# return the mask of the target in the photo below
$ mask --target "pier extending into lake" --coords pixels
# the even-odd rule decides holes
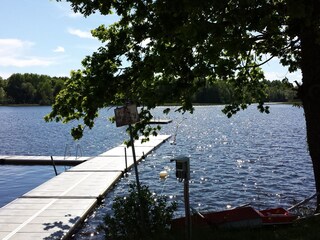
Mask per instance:
[[[126,169],[132,167],[133,163],[132,149],[121,145],[90,159],[83,159],[82,163],[62,173],[25,194],[0,209],[0,239],[7,240],[62,239],[66,239],[72,235],[75,229],[80,225],[118,179],[122,176]],[[155,137],[150,137],[150,141],[143,143],[139,140],[135,141],[135,150],[137,161],[139,161],[168,139],[171,135],[159,135]]]

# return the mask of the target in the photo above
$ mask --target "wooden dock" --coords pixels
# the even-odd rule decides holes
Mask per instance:
[[[0,209],[0,239],[7,240],[62,239],[66,239],[71,236],[76,227],[83,222],[86,217],[93,209],[101,198],[107,193],[110,188],[122,175],[126,168],[133,165],[132,149],[128,147],[125,153],[123,144],[96,157],[90,159],[64,172],[18,198]],[[167,135],[159,135],[156,137],[150,137],[150,141],[142,144],[139,140],[135,142],[135,151],[138,162],[171,136]],[[127,164],[125,161],[125,155],[127,155]]]

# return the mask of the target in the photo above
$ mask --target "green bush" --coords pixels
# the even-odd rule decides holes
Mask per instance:
[[[113,215],[106,215],[104,219],[104,225],[99,226],[105,233],[105,239],[119,240],[128,239],[136,240],[141,239],[170,239],[169,235],[170,223],[174,212],[177,208],[177,204],[173,201],[170,205],[165,196],[157,196],[152,194],[147,186],[141,186],[140,195],[140,200],[137,189],[136,184],[130,184],[129,195],[125,197],[115,197],[112,208],[113,212]]]

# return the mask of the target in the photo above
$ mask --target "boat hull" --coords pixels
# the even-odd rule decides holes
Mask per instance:
[[[219,227],[230,228],[253,227],[267,225],[290,224],[297,218],[295,215],[291,214],[283,208],[278,208],[270,209],[259,211],[252,207],[248,206],[246,207],[237,208],[218,212],[211,212],[198,214],[191,216],[191,222],[193,227]],[[177,229],[185,227],[185,219],[183,216],[182,218],[174,219],[171,225],[173,229]]]

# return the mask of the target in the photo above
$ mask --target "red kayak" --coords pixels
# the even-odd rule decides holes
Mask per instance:
[[[263,210],[259,211],[250,206],[246,206],[223,211],[216,212],[200,213],[196,214],[191,217],[191,222],[194,227],[216,226],[217,227],[253,227],[266,225],[270,225],[289,224],[296,220],[297,216],[290,213],[282,208],[278,208]],[[185,228],[185,219],[183,216],[182,218],[174,219],[171,225],[173,229]]]

